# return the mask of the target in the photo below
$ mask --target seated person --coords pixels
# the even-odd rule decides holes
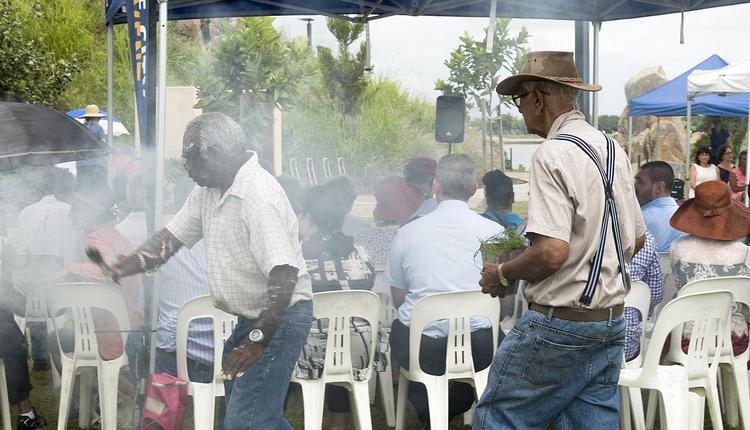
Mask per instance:
[[[674,172],[671,166],[663,161],[652,161],[641,166],[635,177],[635,192],[647,229],[655,239],[657,246],[657,251],[661,253],[668,252],[673,241],[685,236],[685,233],[678,231],[670,225],[670,219],[679,206],[671,195],[674,180]]]
[[[356,244],[361,245],[372,259],[374,264],[386,264],[393,238],[401,225],[408,221],[412,215],[423,203],[423,197],[412,187],[406,184],[402,177],[390,176],[379,181],[374,187],[374,195],[377,202],[373,212],[374,226],[362,229],[356,232],[354,239]]]
[[[422,203],[417,209],[409,218],[409,220],[422,216],[434,210],[438,206],[433,190],[433,183],[436,175],[437,163],[434,159],[426,157],[415,157],[408,160],[404,168],[404,182],[422,195]]]
[[[348,209],[337,188],[328,184],[310,187],[303,197],[302,212],[299,216],[301,233],[304,239],[301,245],[314,293],[350,289],[371,290],[374,284],[374,268],[365,251],[354,243],[352,237],[344,235],[340,230]],[[314,320],[298,363],[297,374],[298,378],[313,379],[321,376],[325,360],[325,353],[327,321]],[[338,430],[351,428],[351,407],[348,396],[348,390],[342,387],[327,385],[326,390],[327,409],[331,412],[331,429]],[[356,370],[368,367],[372,329],[364,319],[352,319],[351,334],[352,363]]]
[[[328,180],[325,184],[329,185],[338,191],[340,198],[344,199],[344,204],[347,210],[341,230],[342,233],[348,236],[353,236],[358,230],[369,227],[369,222],[365,219],[351,213],[353,205],[357,198],[357,194],[353,180],[350,176],[341,175]]]
[[[513,181],[500,170],[496,169],[486,173],[482,179],[487,207],[482,216],[498,223],[505,228],[517,229],[522,221],[520,216],[512,212],[512,208],[514,201]]]
[[[421,298],[438,293],[456,291],[477,291],[482,261],[474,259],[482,240],[505,232],[502,226],[483,217],[470,209],[467,202],[476,190],[476,171],[474,162],[467,155],[447,155],[439,161],[436,181],[437,209],[400,227],[394,239],[385,273],[385,281],[390,287],[399,318],[392,323],[390,342],[393,354],[401,367],[409,367],[409,328],[412,309]],[[424,372],[437,375],[444,374],[448,329],[446,320],[428,325],[421,337],[420,367]],[[481,319],[472,319],[472,352],[475,369],[480,370],[490,365],[494,353],[490,323]],[[467,383],[451,383],[449,389],[449,420],[469,410],[475,400],[474,389]],[[429,415],[427,392],[422,384],[413,383],[409,385],[409,399],[424,427],[428,425]]]
[[[645,283],[650,289],[649,315],[639,315],[636,309],[629,307],[625,308],[624,313],[626,324],[626,334],[624,352],[625,360],[629,361],[636,357],[640,350],[640,339],[642,328],[642,324],[653,312],[655,306],[660,303],[664,295],[664,279],[654,237],[647,230],[645,236],[645,243],[642,249],[634,255],[628,266],[631,281],[640,281]]]
[[[671,219],[672,226],[688,235],[673,242],[671,248],[672,271],[678,290],[693,280],[727,276],[739,276],[750,277],[750,247],[737,240],[744,238],[750,231],[750,211],[742,203],[731,200],[731,194],[728,187],[722,181],[709,181],[697,185],[695,198],[688,200],[680,206]],[[742,353],[748,346],[748,327],[742,312],[744,306],[734,305],[731,322],[733,347],[735,355]],[[683,350],[687,350],[689,326],[687,323],[683,335]],[[705,215],[712,212],[712,216]]]
[[[9,401],[10,405],[17,405],[18,413],[16,420],[16,430],[23,430],[38,429],[46,426],[47,422],[32,405],[29,396],[32,389],[28,367],[27,346],[25,337],[16,323],[12,312],[4,307],[0,307],[0,356],[5,368]]]

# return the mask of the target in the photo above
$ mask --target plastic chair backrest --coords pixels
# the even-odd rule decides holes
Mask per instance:
[[[107,284],[82,282],[83,283],[65,283],[57,284],[46,291],[46,299],[48,312],[54,323],[56,329],[60,329],[58,316],[65,314],[72,319],[75,337],[74,358],[99,358],[95,324],[91,310],[97,308],[108,312],[114,317],[119,329],[124,346],[131,327],[125,301],[119,289],[112,285]]]
[[[224,342],[231,334],[237,323],[237,317],[214,307],[212,296],[204,295],[189,300],[183,304],[178,313],[176,331],[176,348],[178,377],[183,380],[188,381],[187,362],[187,345],[188,331],[191,320],[199,318],[209,318],[213,319],[214,351],[213,369],[214,381],[221,380],[222,356]]]
[[[641,314],[641,320],[644,321],[648,318],[651,296],[649,286],[641,281],[631,282],[631,288],[625,297],[625,307],[629,307],[637,309]]]
[[[421,338],[422,333],[426,326],[436,321],[447,319],[449,325],[446,355],[446,375],[470,374],[474,372],[471,344],[471,326],[470,322],[472,317],[486,318],[492,325],[493,351],[497,348],[497,344],[501,306],[499,300],[484,294],[479,290],[441,293],[430,295],[419,300],[415,305],[412,311],[410,325],[410,358],[409,369],[421,369],[419,362]]]
[[[656,346],[647,349],[643,364],[643,376],[655,378],[661,355],[663,349],[655,345],[663,345],[669,335],[676,327],[680,326],[680,334],[682,324],[690,321],[694,323],[685,364],[688,369],[706,368],[709,364],[709,351],[714,351],[710,364],[712,368],[717,364],[721,349],[716,347],[716,342],[723,342],[726,326],[729,320],[732,301],[732,294],[728,291],[714,291],[705,293],[688,294],[679,297],[666,304],[657,318],[651,338],[650,344]]]
[[[45,289],[51,285],[47,280],[51,278],[62,266],[59,257],[52,255],[22,255],[15,258],[16,260],[12,266],[12,277],[14,286],[24,292],[26,296],[26,305],[24,318],[26,322],[46,322],[47,318],[47,309],[44,296]]]
[[[315,293],[313,297],[313,312],[316,319],[328,319],[326,351],[325,356],[325,372],[327,376],[340,376],[344,375],[348,377],[352,375],[351,348],[351,318],[356,317],[366,320],[372,329],[372,333],[368,364],[373,362],[377,337],[377,330],[381,305],[379,297],[374,292],[363,290],[343,290],[327,292]],[[369,378],[369,370],[365,378]]]

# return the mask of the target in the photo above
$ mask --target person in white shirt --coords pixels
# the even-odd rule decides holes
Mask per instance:
[[[477,290],[480,277],[478,269],[482,264],[481,257],[477,256],[480,240],[504,233],[503,227],[471,210],[466,202],[477,191],[475,163],[467,155],[449,155],[441,158],[437,168],[436,191],[438,206],[435,210],[402,226],[394,238],[385,274],[385,282],[390,285],[394,304],[398,313],[398,319],[393,321],[390,342],[396,360],[403,368],[409,364],[409,329],[411,312],[417,300],[432,294],[454,291]],[[422,370],[434,374],[444,374],[447,339],[447,320],[427,326],[422,335],[420,361]],[[493,353],[492,336],[489,321],[472,318],[472,351],[476,371],[489,366]],[[449,419],[468,411],[475,399],[473,387],[462,383],[452,383],[449,392]],[[409,399],[424,427],[428,425],[429,413],[426,390],[422,384],[410,384]]]

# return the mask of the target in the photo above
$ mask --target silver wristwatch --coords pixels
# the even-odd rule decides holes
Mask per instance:
[[[264,344],[264,342],[263,342],[265,338],[264,334],[261,330],[256,328],[251,331],[250,332],[248,338],[251,342]]]

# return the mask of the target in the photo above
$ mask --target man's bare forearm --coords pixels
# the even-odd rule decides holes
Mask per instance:
[[[268,295],[266,307],[261,313],[256,321],[255,328],[260,329],[263,333],[265,342],[270,342],[274,335],[279,325],[282,316],[288,309],[298,278],[298,269],[288,265],[282,265],[273,267],[269,274]]]
[[[118,257],[112,266],[113,273],[120,277],[128,276],[139,273],[156,271],[160,267],[184,245],[168,230],[165,228],[155,234],[130,255]]]

